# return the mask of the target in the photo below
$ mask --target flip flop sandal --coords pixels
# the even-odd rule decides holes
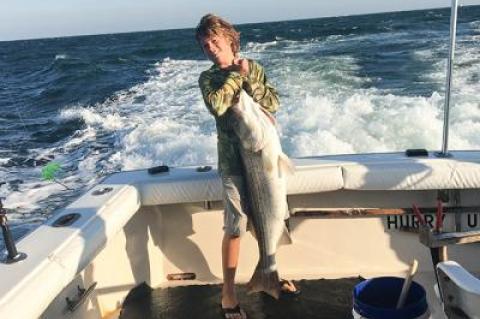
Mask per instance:
[[[292,284],[294,283],[288,280],[282,279],[281,279],[279,283],[281,287],[280,299],[281,298],[287,299],[292,298],[298,296],[301,294],[301,290],[297,287]],[[295,287],[295,290],[284,289],[284,288],[286,285],[290,287]]]
[[[221,306],[220,305],[223,314],[223,318],[228,319],[234,318],[239,316],[241,318],[246,318],[246,314],[244,310],[241,308],[239,304],[236,304],[238,305],[232,308],[224,308]]]

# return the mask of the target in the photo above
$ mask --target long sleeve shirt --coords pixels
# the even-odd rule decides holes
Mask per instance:
[[[233,122],[230,118],[229,108],[235,104],[236,98],[242,88],[258,103],[265,109],[271,113],[275,113],[279,106],[278,94],[274,88],[268,83],[262,66],[253,60],[249,60],[249,74],[246,76],[241,76],[238,72],[220,69],[216,64],[209,69],[201,73],[199,80],[199,85],[207,108],[214,117],[216,122],[218,141],[217,145],[218,155],[218,166],[220,174],[225,176],[242,175],[242,166],[239,149],[240,146],[239,141],[233,130],[232,126]]]

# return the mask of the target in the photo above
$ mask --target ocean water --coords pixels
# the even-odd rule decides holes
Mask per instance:
[[[214,121],[204,106],[197,83],[200,72],[210,66],[195,42],[193,29],[177,30],[5,42],[0,43],[0,180],[7,183],[0,190],[9,211],[10,224],[16,238],[20,238],[101,178],[111,172],[143,168],[161,164],[177,166],[216,163],[216,135]],[[445,74],[449,34],[449,9],[442,9],[241,25],[242,38],[241,55],[258,60],[264,66],[269,80],[280,92],[281,107],[277,115],[281,128],[281,139],[285,152],[293,157],[345,153],[400,151],[410,148],[441,149]],[[478,48],[480,37],[480,6],[459,8],[457,40],[452,97],[450,149],[478,149],[480,145],[480,52]],[[63,166],[58,179],[70,189],[41,179],[41,169],[52,160]]]

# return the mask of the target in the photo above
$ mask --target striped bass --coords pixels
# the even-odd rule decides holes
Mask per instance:
[[[275,257],[278,244],[286,229],[284,220],[289,217],[286,196],[286,173],[293,172],[294,166],[287,156],[283,153],[275,124],[275,119],[249,96],[245,91],[241,90],[239,102],[231,107],[234,121],[234,129],[240,140],[241,145],[240,151],[244,167],[244,176],[249,197],[250,215],[259,249],[259,261],[252,277],[247,285],[249,293],[262,291],[278,299],[280,294],[280,283]]]

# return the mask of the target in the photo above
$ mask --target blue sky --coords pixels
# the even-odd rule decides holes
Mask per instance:
[[[218,0],[74,0],[0,0],[0,41],[22,39],[62,36],[170,29],[194,27],[203,14],[210,12],[220,15],[235,23],[260,22],[298,19],[392,11],[447,7],[451,4],[451,0],[337,0],[333,1],[321,0],[244,0],[238,1]],[[480,0],[459,0],[460,5],[480,5]]]

